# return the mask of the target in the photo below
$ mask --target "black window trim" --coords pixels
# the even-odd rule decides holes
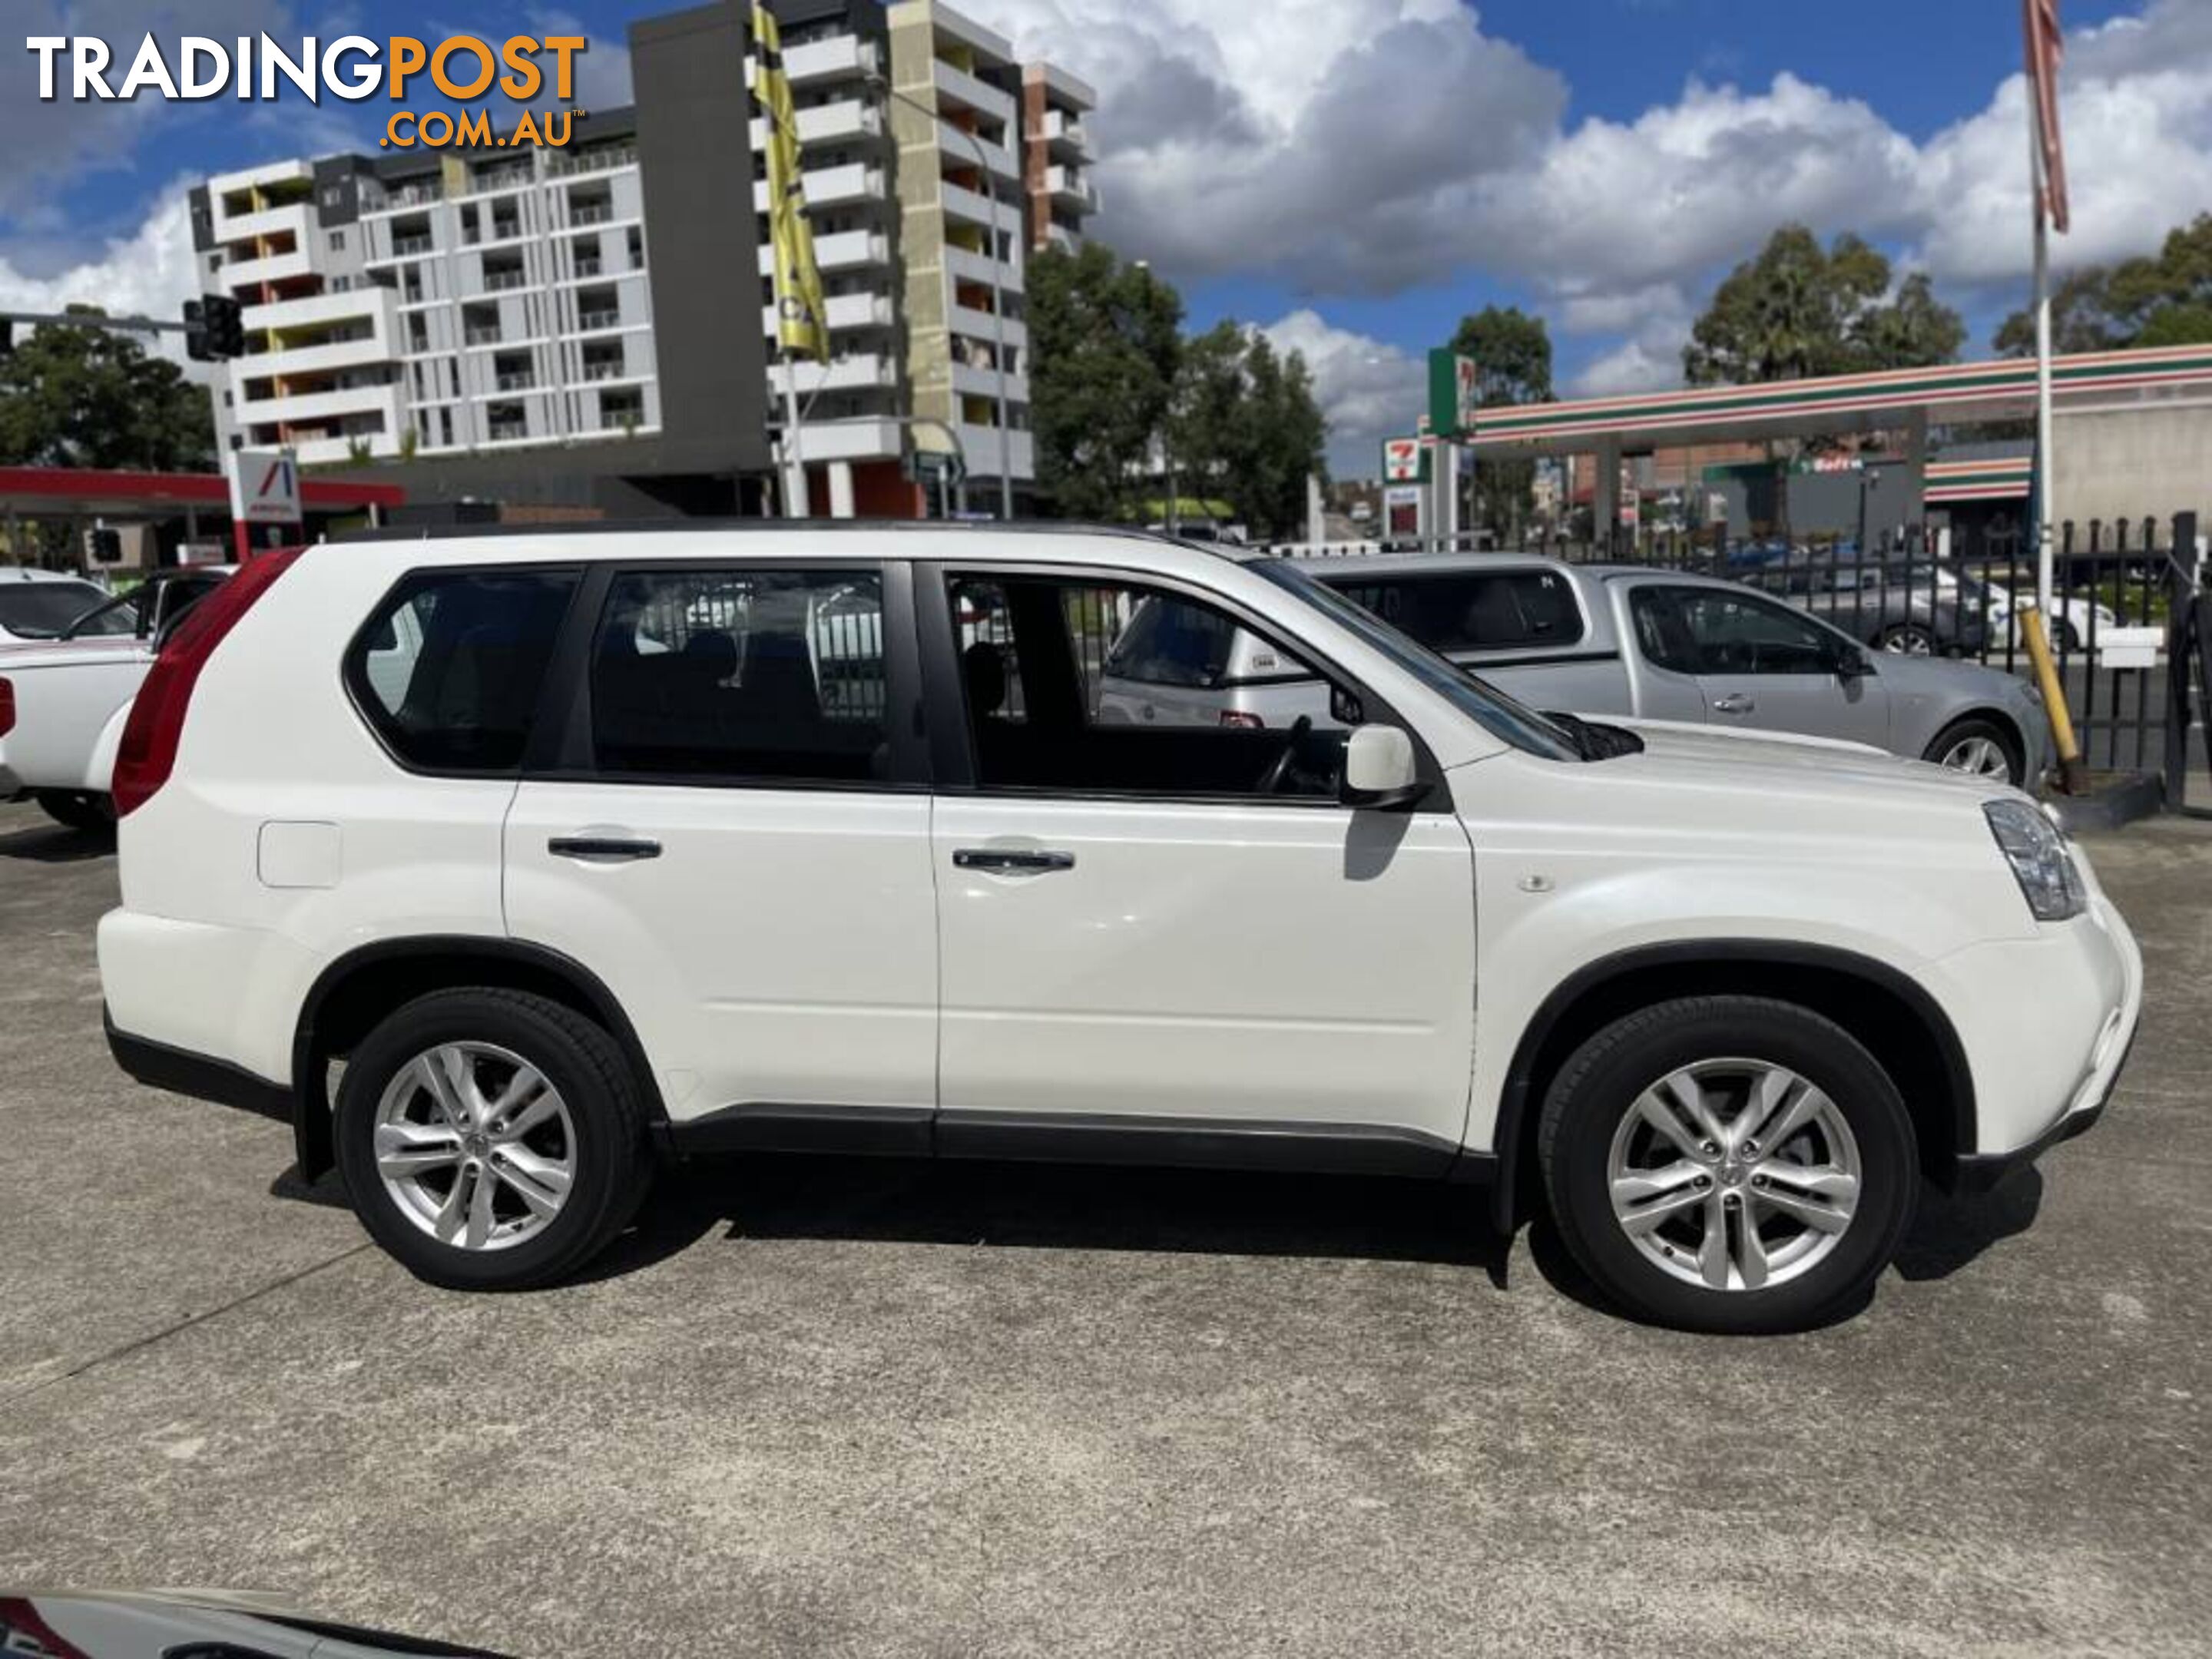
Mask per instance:
[[[392,763],[410,775],[439,779],[514,781],[526,770],[532,750],[558,707],[552,699],[562,660],[562,643],[575,614],[577,598],[586,586],[588,573],[581,562],[572,560],[542,562],[507,560],[486,562],[434,563],[410,567],[388,586],[367,611],[340,655],[340,684],[362,726]],[[517,765],[497,768],[468,768],[423,765],[405,757],[393,746],[372,709],[374,693],[365,675],[372,621],[383,613],[406,585],[422,577],[461,577],[484,575],[567,575],[580,578],[572,584],[525,738],[523,753]]]
[[[1334,797],[1263,796],[1254,793],[1066,787],[1061,786],[983,786],[978,779],[950,597],[953,580],[1032,579],[1100,586],[1153,587],[1221,610],[1242,626],[1315,668],[1313,675],[1292,677],[1294,683],[1315,678],[1343,685],[1360,700],[1364,724],[1390,725],[1407,732],[1414,748],[1417,775],[1429,788],[1413,811],[1426,815],[1455,812],[1441,768],[1419,731],[1364,681],[1309,645],[1282,644],[1280,626],[1261,620],[1247,605],[1229,596],[1175,575],[1102,565],[935,558],[914,561],[914,617],[919,631],[927,719],[937,793],[972,798],[1214,805],[1298,811],[1354,811]]]
[[[531,782],[647,787],[906,795],[927,793],[932,788],[913,603],[910,560],[865,554],[778,557],[750,551],[743,556],[594,561],[588,564],[548,671],[550,702],[543,702],[520,776]],[[625,575],[713,573],[746,569],[773,573],[820,571],[877,574],[881,581],[886,692],[884,735],[891,747],[891,776],[886,780],[818,779],[774,775],[666,774],[604,769],[596,763],[590,680],[592,651],[614,581]]]

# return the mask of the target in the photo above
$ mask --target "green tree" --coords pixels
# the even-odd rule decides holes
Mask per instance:
[[[2158,255],[2077,270],[2062,281],[2052,295],[2053,349],[2061,353],[2212,343],[2212,213],[2170,232]],[[2022,309],[2008,316],[1995,334],[1994,346],[2002,356],[2032,356],[2036,345],[2032,310]]]
[[[207,390],[186,380],[176,363],[149,354],[135,337],[96,328],[53,325],[17,336],[13,350],[0,358],[0,464],[105,469],[197,470],[213,465],[216,444]],[[102,316],[96,307],[72,307],[72,314]]]
[[[1032,345],[1031,406],[1039,481],[1053,510],[1064,516],[1110,520],[1134,500],[1150,447],[1166,421],[1179,366],[1182,302],[1175,289],[1139,264],[1125,264],[1100,242],[1088,241],[1075,253],[1049,248],[1033,258],[1027,270],[1028,325]]]
[[[1808,228],[1793,224],[1777,231],[1756,258],[1738,265],[1719,286],[1709,307],[1694,325],[1684,355],[1685,374],[1692,384],[1748,384],[1942,363],[1954,358],[1966,337],[1958,313],[1937,301],[1925,276],[1909,276],[1889,299],[1893,270],[1887,258],[1856,234],[1842,234],[1825,248]]]
[[[1548,402],[1554,397],[1552,348],[1545,320],[1516,308],[1492,306],[1462,318],[1450,342],[1451,350],[1476,362],[1480,405],[1492,407]],[[1474,521],[1492,531],[1508,545],[1517,539],[1529,509],[1535,469],[1533,459],[1479,462],[1474,476]]]
[[[1185,343],[1164,438],[1180,493],[1198,492],[1228,501],[1238,520],[1260,536],[1273,539],[1303,532],[1309,477],[1323,476],[1326,422],[1313,394],[1310,371],[1300,352],[1279,352],[1265,335],[1230,320]]]

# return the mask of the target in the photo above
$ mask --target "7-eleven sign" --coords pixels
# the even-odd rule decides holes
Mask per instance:
[[[1382,442],[1382,475],[1385,483],[1423,483],[1428,477],[1428,445],[1419,436],[1387,439]]]

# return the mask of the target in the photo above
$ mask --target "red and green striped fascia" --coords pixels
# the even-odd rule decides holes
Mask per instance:
[[[2033,463],[2029,456],[1930,463],[1926,469],[1923,501],[1928,504],[2026,498],[2032,491]]]
[[[1777,419],[1967,402],[2033,398],[2037,368],[2032,358],[1741,386],[1707,387],[1682,392],[1479,410],[1473,435],[1478,442],[1539,439],[1712,423],[1735,416]],[[2061,393],[2138,390],[2184,382],[2212,382],[2212,347],[2197,345],[2148,350],[2085,354],[2053,359],[2053,387]]]

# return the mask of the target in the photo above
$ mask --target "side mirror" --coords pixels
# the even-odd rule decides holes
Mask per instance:
[[[1863,649],[1854,644],[1843,648],[1837,661],[1836,671],[1838,678],[1848,684],[1869,675],[1873,671],[1871,664]]]
[[[1340,800],[1346,805],[1382,811],[1405,810],[1417,804],[1429,790],[1419,779],[1415,753],[1410,736],[1399,727],[1362,725],[1351,732],[1346,745]]]

